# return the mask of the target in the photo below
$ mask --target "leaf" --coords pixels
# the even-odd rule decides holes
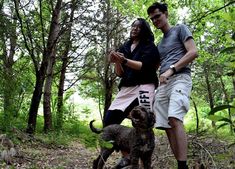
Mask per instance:
[[[230,108],[235,108],[234,106],[228,105],[223,105],[219,106],[212,108],[210,112],[209,111],[208,115],[214,115],[215,113],[220,111],[223,110]]]
[[[222,53],[227,53],[228,54],[235,53],[235,47],[230,47],[226,48],[219,52]]]
[[[209,115],[208,118],[209,119],[216,122],[221,120],[225,118],[223,116],[213,115]]]
[[[228,13],[225,13],[221,14],[222,18],[229,22],[232,22],[233,20],[232,14]]]
[[[216,128],[218,129],[225,126],[230,125],[228,123],[224,123],[220,125]]]
[[[235,142],[231,144],[227,147],[229,148],[233,146],[235,146]]]
[[[224,118],[219,120],[220,121],[222,121],[232,124],[232,121],[231,120],[227,118]]]
[[[232,36],[232,38],[235,42],[235,31]]]

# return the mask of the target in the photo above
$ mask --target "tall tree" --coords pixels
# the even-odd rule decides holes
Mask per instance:
[[[2,51],[0,57],[0,58],[3,62],[3,71],[2,75],[3,91],[3,98],[4,117],[3,122],[4,124],[2,125],[4,130],[9,130],[13,121],[13,117],[16,116],[16,95],[17,89],[15,85],[17,80],[17,78],[15,75],[13,67],[14,63],[15,63],[14,58],[16,50],[17,42],[17,35],[16,30],[17,24],[15,19],[15,13],[11,2],[8,5],[9,9],[8,14],[4,12],[4,5],[4,1],[1,1],[0,6],[0,13],[1,13],[0,17],[1,23],[0,27],[1,27],[0,35],[1,47]]]
[[[64,102],[63,104],[64,92],[64,87],[66,75],[66,70],[68,65],[69,57],[69,52],[71,49],[72,42],[71,39],[72,29],[74,17],[74,13],[76,8],[77,8],[77,2],[76,4],[75,0],[72,0],[71,6],[71,10],[68,23],[66,30],[67,30],[65,34],[64,35],[64,40],[66,43],[63,51],[60,58],[62,62],[60,74],[59,81],[57,99],[58,100],[57,103],[56,123],[56,127],[58,130],[62,128],[63,122],[63,108]]]
[[[59,23],[61,10],[62,0],[57,0],[57,2],[54,9],[53,10],[51,23],[48,40],[47,44],[47,48],[45,48],[44,53],[45,58],[47,66],[44,71],[46,71],[46,80],[44,88],[44,98],[43,102],[44,112],[44,131],[48,131],[48,130],[52,129],[51,104],[51,90],[53,74],[53,68],[55,61],[55,53],[56,48],[57,40],[59,37],[60,27]]]
[[[28,17],[32,18],[32,14],[37,15],[37,11],[32,11],[30,14],[30,10],[32,6],[28,7],[29,13],[24,12],[25,8],[23,8],[21,2],[14,0],[15,8],[17,16],[21,26],[21,31],[24,41],[25,46],[34,64],[36,79],[35,85],[29,111],[28,126],[26,131],[33,134],[36,128],[36,124],[37,114],[42,94],[43,87],[46,76],[46,73],[48,65],[49,58],[54,54],[53,51],[55,48],[56,42],[58,38],[58,24],[61,7],[62,0],[57,0],[55,7],[52,2],[50,3],[53,11],[52,13],[49,31],[47,41],[45,41],[46,32],[45,28],[45,24],[43,24],[43,19],[41,14],[39,14],[40,20],[39,24],[41,29],[40,34],[41,32],[41,37],[37,37],[42,40],[39,43],[33,35],[35,32],[31,29],[35,26],[30,27],[30,21],[25,19],[26,15],[30,15]],[[42,59],[36,57],[35,53],[42,54]],[[43,46],[42,52],[34,46],[40,47],[38,46]],[[44,1],[39,0],[40,4]],[[43,2],[47,5],[49,3]],[[28,5],[33,5],[29,3]],[[42,10],[42,8],[39,9]],[[42,45],[39,44],[42,43]]]

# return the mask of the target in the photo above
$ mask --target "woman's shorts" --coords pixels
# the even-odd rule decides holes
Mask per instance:
[[[120,91],[118,93],[116,97],[112,103],[108,110],[120,110],[124,112],[129,105],[136,99],[138,98],[139,105],[140,105],[146,108],[151,111],[152,111],[153,100],[155,92],[155,85],[153,84],[142,84],[144,85],[140,85],[132,87],[122,87]]]

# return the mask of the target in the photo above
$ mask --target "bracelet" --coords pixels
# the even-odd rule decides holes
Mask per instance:
[[[175,66],[173,65],[171,65],[170,68],[171,69],[173,70],[173,74],[177,73],[176,72]]]

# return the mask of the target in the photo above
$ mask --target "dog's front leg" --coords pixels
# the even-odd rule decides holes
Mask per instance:
[[[131,169],[139,169],[139,161],[140,153],[137,149],[133,148],[135,149],[132,149],[130,154],[131,162]]]
[[[151,163],[152,165],[152,158],[151,160],[152,154],[153,153],[151,150],[150,152],[144,153],[143,154],[141,157],[141,160],[143,164],[144,169],[152,169]]]
[[[114,149],[110,149],[102,148],[101,151],[98,161],[98,163],[97,168],[92,168],[95,169],[103,169],[103,167],[109,156],[113,153]]]

